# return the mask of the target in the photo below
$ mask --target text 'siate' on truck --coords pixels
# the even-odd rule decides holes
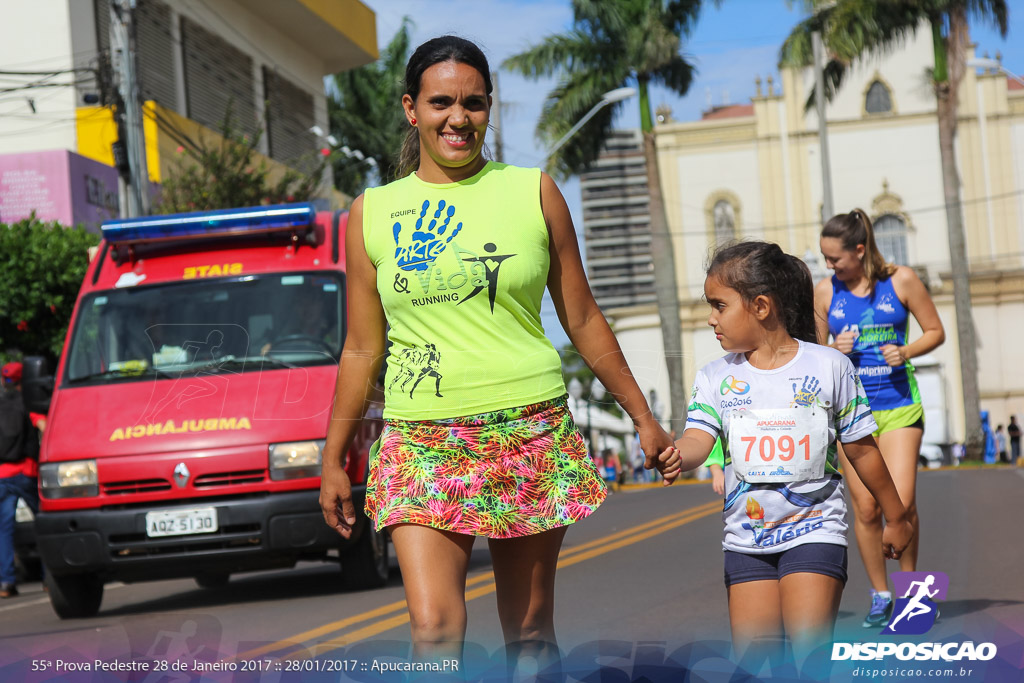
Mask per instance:
[[[374,400],[345,462],[360,519],[348,541],[325,524],[318,502],[322,450],[329,423],[346,325],[345,304],[344,234],[347,213],[317,212],[311,204],[295,204],[112,221],[102,225],[103,240],[82,284],[57,372],[50,378],[43,358],[30,358],[25,367],[25,397],[34,410],[49,408],[40,456],[40,513],[36,520],[37,541],[53,608],[63,618],[93,616],[100,608],[105,583],[192,577],[203,587],[223,586],[235,572],[290,567],[302,559],[340,560],[342,584],[354,588],[384,585],[388,571],[387,541],[362,515],[369,447],[381,432],[381,402]]]

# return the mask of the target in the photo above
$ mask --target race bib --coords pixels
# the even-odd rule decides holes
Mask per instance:
[[[733,469],[738,479],[750,483],[783,483],[819,479],[824,476],[828,443],[828,417],[825,408],[813,406],[800,406],[795,408],[739,410],[731,414],[728,438]]]

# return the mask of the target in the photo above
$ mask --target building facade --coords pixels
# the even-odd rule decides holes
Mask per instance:
[[[595,163],[580,179],[588,280],[598,303],[604,310],[655,303],[653,266],[651,259],[647,176],[643,151],[643,140],[639,130],[613,131]]]
[[[688,382],[700,366],[723,353],[706,323],[707,307],[701,300],[706,259],[716,244],[735,238],[768,239],[806,260],[818,278],[828,276],[817,246],[822,220],[822,190],[817,118],[804,107],[813,83],[812,71],[783,70],[781,84],[758,82],[758,93],[749,104],[718,108],[697,122],[667,122],[656,127],[658,154],[669,225],[674,244],[682,319],[685,374]],[[898,52],[854,66],[826,112],[835,211],[863,208],[875,222],[879,246],[889,260],[915,267],[931,291],[947,333],[946,343],[917,362],[928,416],[927,440],[939,443],[964,440],[963,403],[940,158],[935,97],[927,83],[925,70],[934,64],[929,32],[921,32]],[[1006,422],[1010,414],[1024,414],[1024,370],[1012,350],[1012,340],[1024,335],[1024,90],[1001,73],[968,71],[961,88],[957,148],[975,320],[982,408],[991,411],[993,425]],[[632,367],[645,387],[668,396],[656,307],[648,304],[605,308]]]
[[[147,164],[151,182],[157,182],[181,161],[178,150],[184,140],[215,140],[229,112],[235,130],[251,136],[259,135],[259,149],[274,172],[282,173],[286,167],[309,168],[323,142],[311,129],[328,130],[323,76],[369,63],[378,57],[374,12],[357,0],[137,0],[133,17],[136,34],[136,72],[143,100]],[[111,0],[42,0],[29,3],[8,3],[0,30],[0,59],[9,89],[0,105],[0,154],[21,154],[59,149],[113,167],[112,144],[119,138],[111,107],[113,89],[110,47]],[[19,215],[0,215],[1,221],[18,220]]]

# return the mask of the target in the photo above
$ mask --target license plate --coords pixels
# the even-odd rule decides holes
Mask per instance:
[[[146,513],[147,536],[152,537],[159,537],[217,532],[218,527],[216,508],[211,507],[175,510],[155,511]]]

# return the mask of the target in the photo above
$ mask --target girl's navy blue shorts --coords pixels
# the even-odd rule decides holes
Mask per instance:
[[[787,574],[803,572],[823,574],[840,580],[844,585],[847,581],[847,547],[829,543],[805,543],[777,553],[763,554],[748,554],[726,550],[724,565],[725,582],[727,586],[745,582],[765,580],[778,580]]]

